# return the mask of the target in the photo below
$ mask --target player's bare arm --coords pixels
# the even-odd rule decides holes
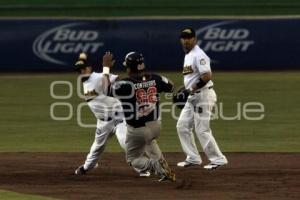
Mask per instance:
[[[115,62],[115,60],[113,58],[113,54],[110,52],[106,52],[103,57],[102,60],[103,72],[104,78],[102,80],[103,90],[106,95],[108,92],[109,86],[110,88],[111,83],[109,78],[110,70],[113,66]]]
[[[105,53],[103,57],[102,62],[103,67],[105,67],[112,68],[115,63],[115,60],[113,59],[113,55],[112,53],[108,51],[108,52]]]

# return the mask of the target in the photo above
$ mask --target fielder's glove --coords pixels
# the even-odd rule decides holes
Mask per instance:
[[[186,101],[187,103],[188,96],[189,96],[191,92],[183,87],[179,89],[173,96],[173,102],[179,109],[183,109],[185,105]]]

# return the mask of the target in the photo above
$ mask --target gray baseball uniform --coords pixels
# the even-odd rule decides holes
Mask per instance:
[[[164,92],[170,92],[173,90],[173,86],[167,78],[153,74],[144,74],[143,76],[129,77],[117,82],[112,88],[111,93],[113,95],[121,100],[127,125],[126,151],[127,161],[130,165],[143,171],[151,171],[161,176],[166,176],[166,169],[170,170],[167,163],[163,157],[160,149],[157,144],[156,140],[160,134],[159,107],[159,93]],[[144,156],[146,149],[151,158]],[[175,180],[175,174],[173,180]]]

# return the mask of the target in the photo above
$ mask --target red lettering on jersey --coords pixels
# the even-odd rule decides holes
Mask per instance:
[[[149,103],[153,104],[157,102],[157,88],[155,87],[149,87],[147,90],[147,91],[144,89],[138,89],[136,92],[136,98],[138,103]]]

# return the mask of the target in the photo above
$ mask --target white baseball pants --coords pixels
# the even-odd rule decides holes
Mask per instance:
[[[124,118],[122,123],[119,122],[115,119],[108,121],[102,121],[98,120],[97,128],[96,131],[95,135],[95,139],[90,149],[90,151],[88,155],[84,164],[84,169],[87,170],[93,169],[97,163],[101,156],[105,148],[107,142],[109,138],[113,136],[113,134],[115,134],[119,143],[121,147],[125,150],[126,144],[125,146],[127,128],[126,125],[125,119]]]
[[[188,100],[185,106],[181,112],[179,119],[177,123],[177,130],[178,134],[183,150],[186,155],[186,161],[197,164],[201,164],[202,162],[201,158],[198,151],[195,141],[193,133],[194,128],[196,135],[199,140],[204,152],[208,158],[212,163],[221,164],[227,163],[227,160],[220,150],[212,134],[210,127],[210,123],[211,113],[213,106],[217,100],[215,91],[213,89],[203,88],[199,93],[195,93],[189,96]]]

